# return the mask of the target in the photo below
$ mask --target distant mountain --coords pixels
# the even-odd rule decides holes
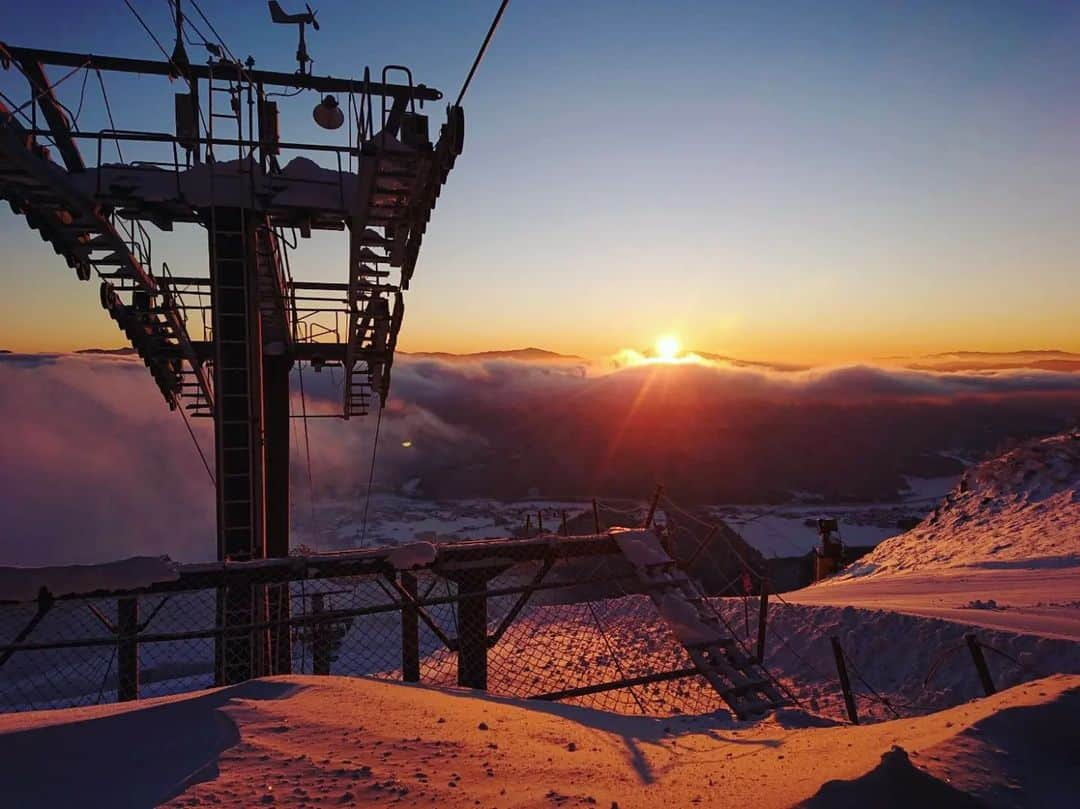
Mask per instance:
[[[913,370],[947,372],[1005,370],[1025,369],[1064,372],[1080,372],[1080,354],[1056,349],[1032,349],[1005,352],[961,351],[942,352],[913,357],[891,357],[882,359],[891,362],[900,362],[905,367]]]
[[[397,351],[399,355],[411,357],[437,359],[449,361],[499,359],[511,359],[523,361],[571,361],[584,362],[584,358],[574,355],[567,355],[533,347],[519,349],[495,350],[462,354],[447,352],[411,352]]]
[[[80,354],[100,355],[123,356],[135,355],[136,351],[132,347],[123,347],[119,348],[108,349],[98,348],[90,348],[77,350],[73,353]]]

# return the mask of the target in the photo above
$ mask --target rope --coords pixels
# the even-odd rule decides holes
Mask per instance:
[[[900,713],[894,708],[889,699],[879,694],[867,681],[863,676],[847,652],[841,646],[841,652],[844,659],[855,676],[870,693],[870,698],[875,699],[882,704],[897,718],[902,718]]]
[[[1033,667],[1026,664],[1009,654],[980,640],[979,639],[978,645],[999,655],[1012,662],[1021,669],[1038,677],[1045,677],[1049,675]]]
[[[679,506],[665,493],[660,498],[662,502],[666,502],[676,513],[710,530],[718,528],[716,524],[707,522]],[[756,570],[721,530],[717,530],[716,534],[722,538],[729,549],[748,571],[759,580],[763,580],[765,576]]]
[[[95,68],[95,70],[101,90],[111,129],[116,131],[116,128],[103,78],[99,69]],[[120,162],[124,162],[119,138],[114,138],[114,140]]]
[[[216,486],[216,480],[201,446],[196,437],[190,423],[182,404],[178,408],[188,432],[194,444],[198,454],[213,486]]]
[[[85,71],[83,75],[83,79],[80,91],[79,103],[72,120],[72,124],[75,130],[78,131],[78,118],[80,117],[84,102],[86,86],[89,76],[89,71]]]
[[[377,449],[384,406],[380,404],[376,422],[370,467],[362,523],[361,548],[365,545],[368,521],[368,517],[373,479],[375,469]]]

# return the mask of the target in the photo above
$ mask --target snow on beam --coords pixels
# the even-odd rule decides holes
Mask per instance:
[[[173,582],[180,578],[179,566],[166,556],[156,557],[137,557],[100,564],[28,568],[24,567],[0,567],[0,602],[27,602],[36,600],[43,589],[54,597],[138,589],[162,583]]]

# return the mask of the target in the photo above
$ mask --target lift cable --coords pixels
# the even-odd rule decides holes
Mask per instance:
[[[499,8],[487,33],[465,80],[453,106],[460,106],[462,100],[481,61],[484,56],[489,45],[501,20],[503,14],[509,3],[509,0],[502,0]]]
[[[142,27],[150,37],[159,50],[176,71],[178,76],[184,75],[183,73],[173,60],[151,29],[129,0],[122,0],[135,17]]]
[[[372,487],[376,461],[376,456],[384,407],[381,400],[377,417],[372,451],[362,523],[361,542],[361,547],[365,546],[368,518]]]
[[[208,18],[203,12],[196,0],[189,0],[190,4],[193,6],[200,17],[220,44],[226,55],[233,61],[239,63],[240,61],[233,53]]]
[[[117,130],[112,113],[111,108],[103,78],[99,69],[95,68],[95,72],[100,86],[111,129],[115,132]],[[119,138],[114,138],[119,159],[121,163],[125,162],[123,157]]]

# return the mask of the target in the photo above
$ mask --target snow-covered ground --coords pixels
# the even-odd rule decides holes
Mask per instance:
[[[563,511],[570,517],[592,507],[590,502],[533,500],[507,502],[483,499],[444,501],[418,499],[380,493],[373,496],[367,509],[367,527],[364,531],[365,499],[362,495],[352,500],[319,500],[313,506],[301,502],[294,510],[293,544],[321,551],[376,545],[392,545],[418,540],[439,542],[509,536],[524,527],[528,518],[532,530],[537,530],[538,519],[543,518],[545,530],[558,530]]]
[[[794,603],[852,605],[964,621],[978,625],[1080,640],[1080,433],[1067,433],[1025,444],[975,467],[915,529],[889,540],[837,576],[787,597]]]
[[[139,703],[0,717],[0,777],[7,805],[23,807],[224,806],[280,806],[589,807],[644,809],[659,806],[849,807],[854,806],[1073,806],[1080,762],[1074,729],[1080,721],[1080,677],[1053,676],[933,715],[866,726],[834,726],[788,710],[757,724],[736,723],[721,715],[667,719],[619,716],[568,705],[529,703],[462,692],[354,679],[292,676]]]
[[[504,501],[480,499],[437,501],[380,493],[372,497],[364,530],[365,498],[322,500],[312,506],[301,501],[294,510],[293,543],[322,551],[376,544],[395,544],[417,540],[448,541],[508,536],[524,528],[527,519],[535,531],[541,518],[546,530],[558,530],[563,512],[569,518],[591,510],[591,500],[544,500]],[[909,477],[910,491],[900,502],[834,505],[821,503],[768,506],[718,504],[704,509],[715,518],[724,520],[767,557],[803,556],[819,542],[814,522],[822,513],[839,518],[842,538],[848,545],[871,546],[902,531],[901,522],[921,518],[930,512],[957,478],[922,479]],[[600,503],[604,508],[625,511],[629,525],[646,513],[648,502]],[[664,522],[663,509],[659,510],[658,522]]]
[[[496,697],[454,691],[455,654],[425,641],[421,687],[372,679],[295,676],[129,704],[0,716],[0,782],[11,805],[273,805],[576,806],[631,807],[753,804],[757,806],[1073,806],[1080,781],[1080,544],[1080,438],[1064,435],[1028,444],[973,469],[914,530],[892,538],[833,580],[774,599],[769,614],[765,664],[791,694],[793,705],[756,724],[735,722],[700,676],[549,703],[514,698],[688,666],[687,655],[646,596],[634,594],[569,605],[538,597],[489,651],[489,689]],[[558,514],[583,510],[581,503],[433,504],[397,498],[368,527],[393,542],[507,535],[542,508],[555,527]],[[739,524],[740,509],[716,510],[744,530],[753,524],[815,533],[804,523],[825,509],[814,505],[755,511]],[[362,656],[335,660],[335,672],[396,679],[396,644],[365,644]],[[311,525],[334,547],[354,544],[363,503],[313,514]],[[857,507],[841,518],[842,525],[883,526],[915,503],[931,503],[927,487],[912,485],[911,502]],[[756,600],[712,599],[725,625],[749,648],[756,639]],[[837,725],[844,715],[830,639],[843,645],[863,726]],[[985,699],[963,635],[976,631],[1000,694]],[[392,640],[396,616],[388,615],[385,631]]]

